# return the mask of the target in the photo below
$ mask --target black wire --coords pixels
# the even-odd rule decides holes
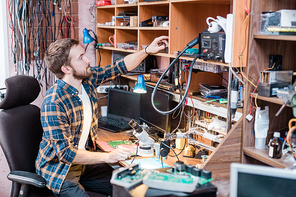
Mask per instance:
[[[227,80],[222,76],[218,73],[215,73],[219,76],[228,83],[228,80]]]
[[[139,141],[138,139],[137,144],[137,146],[136,153],[132,161],[131,160],[131,165],[133,163],[138,153]]]
[[[150,136],[150,137],[161,144],[162,144],[168,148],[172,150],[176,157],[178,161],[180,161],[177,154],[175,153],[174,149],[173,149],[169,146],[167,145],[163,142],[157,139],[152,136]]]

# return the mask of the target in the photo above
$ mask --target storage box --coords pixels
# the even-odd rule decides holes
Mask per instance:
[[[137,27],[138,25],[138,16],[130,16],[130,26],[133,27]]]

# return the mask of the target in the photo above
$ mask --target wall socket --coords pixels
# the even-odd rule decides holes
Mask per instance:
[[[271,69],[269,70],[282,70],[282,62],[283,56],[281,55],[270,55],[269,58],[269,68],[273,68]]]
[[[102,85],[98,87],[97,88],[97,92],[100,93],[108,93],[108,89],[111,88],[115,88],[115,87],[119,89],[126,90],[128,91],[129,90],[129,86],[127,85]]]

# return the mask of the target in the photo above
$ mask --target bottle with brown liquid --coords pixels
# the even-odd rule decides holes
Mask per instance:
[[[272,141],[270,142],[269,149],[269,155],[271,158],[275,158],[277,159],[281,158],[282,154],[282,141],[278,138],[280,138],[280,133],[278,132],[274,132],[274,137]]]

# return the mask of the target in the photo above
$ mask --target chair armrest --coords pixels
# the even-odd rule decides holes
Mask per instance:
[[[28,184],[41,188],[46,186],[46,182],[44,178],[39,175],[35,173],[24,171],[11,171],[7,176],[7,177],[9,180],[17,182],[23,184]]]

